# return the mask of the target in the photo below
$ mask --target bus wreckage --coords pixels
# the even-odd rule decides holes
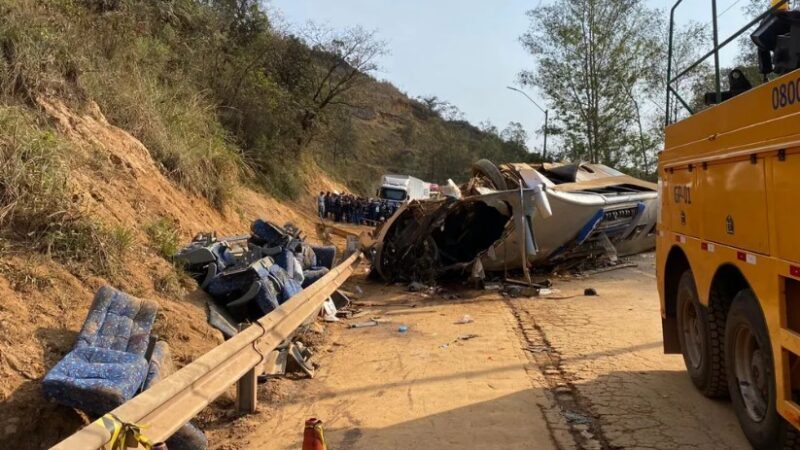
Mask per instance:
[[[496,166],[485,159],[473,164],[473,177],[456,192],[439,200],[413,201],[405,205],[378,230],[374,241],[370,242],[374,269],[385,281],[419,281],[430,282],[449,275],[469,276],[475,279],[484,279],[487,273],[521,269],[529,282],[531,268],[550,268],[610,255],[612,259],[652,249],[655,245],[657,188],[655,184],[631,177],[601,164],[536,164],[516,163]]]

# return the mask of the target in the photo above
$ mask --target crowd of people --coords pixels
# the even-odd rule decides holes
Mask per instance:
[[[382,199],[366,198],[349,194],[343,194],[321,191],[317,199],[319,218],[360,225],[373,225],[378,222],[388,219],[399,207],[398,203]]]

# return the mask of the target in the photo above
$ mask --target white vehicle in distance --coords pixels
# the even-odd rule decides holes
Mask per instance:
[[[378,191],[378,197],[385,200],[398,203],[406,203],[412,200],[425,200],[430,199],[431,193],[431,184],[414,177],[406,175],[383,175],[381,181],[381,186]]]

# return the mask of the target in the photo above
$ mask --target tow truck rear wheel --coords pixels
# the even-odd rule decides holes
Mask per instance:
[[[753,447],[757,449],[777,449],[798,448],[798,432],[779,415],[776,405],[776,385],[771,344],[764,316],[757,299],[751,290],[747,289],[739,292],[734,299],[728,315],[725,334],[726,367],[731,400],[742,429]]]
[[[713,398],[723,397],[727,395],[727,390],[725,386],[725,372],[722,337],[717,333],[711,333],[709,329],[709,320],[714,320],[700,303],[692,271],[687,269],[681,276],[679,280],[677,295],[677,318],[678,336],[683,357],[686,367],[692,381],[698,390],[706,396]]]

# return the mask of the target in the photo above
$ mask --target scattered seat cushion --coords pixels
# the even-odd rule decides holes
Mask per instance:
[[[259,288],[254,298],[255,302],[259,309],[260,315],[256,319],[268,314],[278,308],[280,295],[276,286],[268,277],[259,281],[258,284]]]
[[[308,245],[302,245],[302,266],[304,270],[310,269],[312,267],[317,266],[317,259],[316,254],[312,246]]]
[[[252,285],[260,279],[258,273],[250,267],[227,272],[222,274],[210,282],[205,290],[216,300],[223,305],[240,298],[248,292]]]
[[[301,288],[306,288],[321,278],[328,273],[329,273],[329,269],[326,267],[317,267],[304,271],[304,280]]]
[[[186,271],[204,288],[212,279],[225,270],[236,265],[238,260],[226,241],[217,241],[209,243],[207,239],[203,239],[198,241],[194,241],[180,251],[175,257],[176,261],[180,261],[183,265]]]
[[[337,250],[335,246],[321,246],[317,247],[311,247],[315,255],[315,259],[314,263],[308,266],[308,268],[315,267],[325,267],[329,269],[333,268],[336,257]]]
[[[148,346],[150,333],[157,313],[157,305],[153,302],[134,297],[105,285],[98,290],[77,340],[76,348],[90,347],[114,350],[143,356],[147,350]]]
[[[271,258],[266,257],[251,264],[245,268],[226,272],[210,283],[207,290],[217,303],[224,306],[236,321],[255,320],[272,311],[279,306],[280,289],[271,277],[270,268],[275,267],[282,270],[278,265],[274,264]]]
[[[149,388],[154,384],[170,375],[174,372],[174,367],[170,350],[166,341],[159,340],[155,344],[149,357],[147,374],[143,386],[143,391]]]
[[[83,347],[75,349],[67,355],[48,372],[41,384],[46,397],[53,399],[60,404],[76,408],[95,415],[102,415],[112,410],[131,398],[139,391],[147,374],[148,364],[142,355],[114,350],[91,347]]]
[[[168,450],[202,450],[206,449],[208,445],[208,441],[203,431],[196,427],[192,422],[189,422],[180,427],[166,442]]]
[[[78,338],[77,346],[51,369],[42,381],[44,395],[60,404],[78,409],[95,416],[101,416],[116,408],[132,398],[139,392],[150,387],[173,373],[174,369],[168,345],[165,341],[157,341],[149,350],[150,334],[158,308],[153,302],[136,298],[107,286],[100,289],[96,295]],[[169,448],[175,450],[204,450],[208,443],[204,433],[190,422],[183,426],[167,440]]]
[[[98,290],[77,340],[76,347],[48,372],[42,383],[45,395],[61,404],[99,415],[108,412],[133,397],[143,385],[148,372],[148,365],[145,356],[148,348],[150,334],[157,312],[156,303],[136,298],[110,287],[105,286]]]
[[[251,243],[261,246],[272,247],[280,246],[285,247],[292,238],[282,228],[270,222],[258,219],[251,224],[251,232],[252,234],[250,239]]]
[[[270,277],[273,282],[278,293],[278,300],[279,304],[283,304],[295,295],[302,291],[302,287],[301,284],[280,266],[276,264],[269,268]]]
[[[157,341],[153,347],[150,357],[147,376],[144,386],[144,390],[148,389],[165,378],[174,373],[174,367],[170,350],[168,344],[164,341]],[[180,428],[166,441],[167,447],[171,450],[202,450],[207,448],[208,442],[204,433],[191,422],[185,424]]]
[[[303,265],[293,251],[285,250],[275,256],[275,263],[281,267],[289,276],[294,279],[301,285],[304,277],[303,272]]]

